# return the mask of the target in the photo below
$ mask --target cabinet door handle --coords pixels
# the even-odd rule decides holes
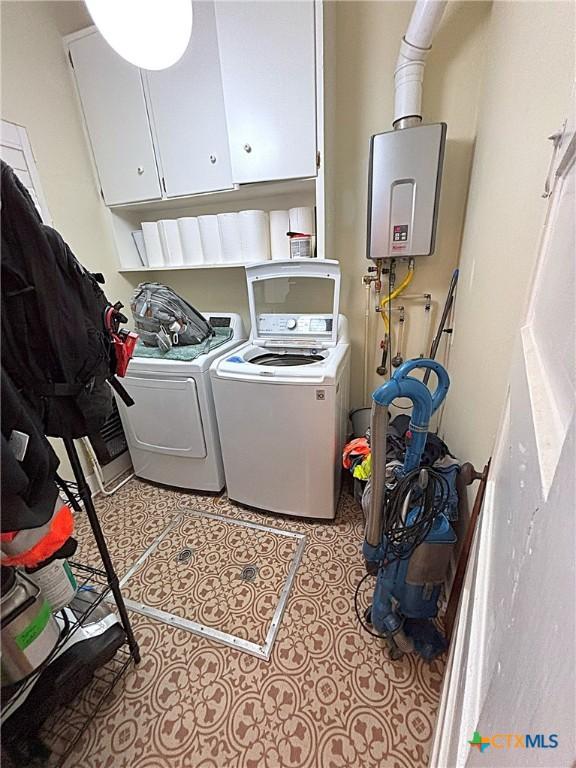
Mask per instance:
[[[244,145],[244,149],[246,153],[251,153],[252,149],[251,145],[247,143]]]
[[[143,166],[139,166],[138,165],[137,170],[138,175],[142,175],[144,172],[144,168]]]
[[[210,162],[211,164],[215,164],[217,161],[217,157],[213,154],[212,153],[209,157]]]

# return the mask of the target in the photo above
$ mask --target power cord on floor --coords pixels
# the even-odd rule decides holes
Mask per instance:
[[[381,635],[371,630],[370,627],[361,614],[358,604],[358,597],[362,584],[373,574],[366,573],[359,582],[355,590],[354,597],[354,607],[357,619],[361,627],[370,635],[381,640],[386,638]]]

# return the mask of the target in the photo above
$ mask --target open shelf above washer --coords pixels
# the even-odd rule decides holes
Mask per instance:
[[[294,207],[316,205],[315,180],[304,180],[246,185],[250,189],[241,189],[237,191],[209,194],[158,202],[113,207],[108,209],[118,255],[120,273],[192,269],[237,268],[245,266],[249,263],[244,261],[155,267],[143,266],[131,233],[140,229],[143,221],[156,221],[190,216],[213,215],[246,209],[269,210],[288,210]],[[319,251],[322,239],[317,236],[316,244]]]
[[[247,184],[242,184],[230,189],[179,197],[110,206],[111,210],[117,212],[133,212],[145,218],[147,210],[156,213],[159,209],[165,214],[172,211],[212,208],[219,210],[231,205],[242,207],[245,202],[261,201],[263,199],[288,195],[298,196],[315,195],[316,189],[316,178],[307,178]]]
[[[139,272],[149,272],[174,271],[208,269],[221,268],[243,268],[250,265],[252,263],[229,262],[231,263],[199,264],[194,265],[160,266],[156,267],[142,266],[119,268],[119,273]]]

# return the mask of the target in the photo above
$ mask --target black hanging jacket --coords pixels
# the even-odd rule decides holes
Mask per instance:
[[[58,492],[54,477],[59,462],[36,417],[4,371],[2,369],[1,385],[1,532],[7,532],[39,527],[47,522],[53,514]]]
[[[2,328],[1,363],[15,385],[38,415],[48,436],[77,438],[99,430],[111,410],[112,396],[108,383],[114,362],[111,340],[104,323],[104,313],[109,303],[94,276],[85,270],[56,231],[44,225],[28,193],[8,165],[1,162],[2,300],[1,312]]]

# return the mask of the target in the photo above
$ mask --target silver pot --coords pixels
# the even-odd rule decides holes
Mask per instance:
[[[40,589],[21,573],[10,568],[3,567],[1,576],[0,623],[1,645],[1,671],[2,685],[15,683],[23,679],[33,672],[47,659],[54,649],[59,639],[60,633],[59,625],[53,616],[50,604],[42,597]]]

